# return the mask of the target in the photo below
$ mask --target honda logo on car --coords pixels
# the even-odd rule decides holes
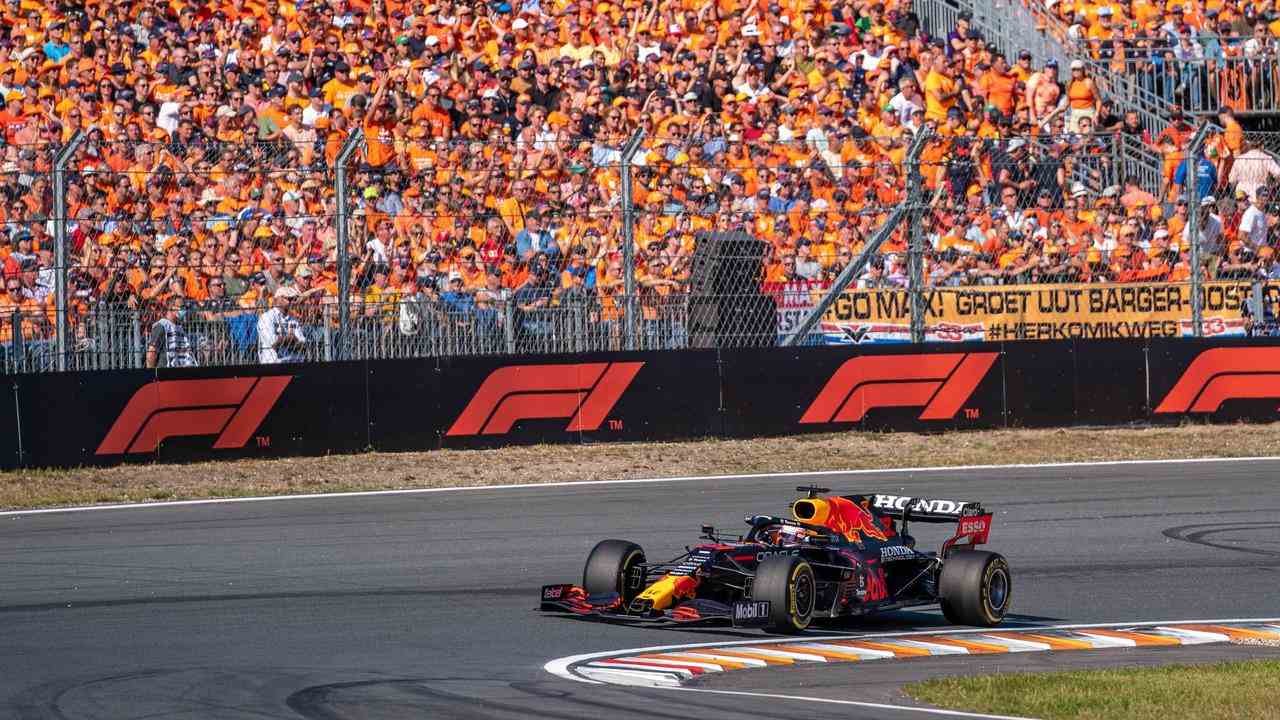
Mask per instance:
[[[914,558],[915,552],[910,548],[903,546],[885,546],[881,548],[881,559],[885,561],[890,561],[902,559],[909,559]]]
[[[734,603],[733,608],[733,622],[736,624],[768,620],[772,604],[768,601],[739,601]]]
[[[958,515],[964,507],[965,503],[947,500],[933,500],[920,498],[909,508],[913,512],[920,512],[936,514]],[[906,496],[876,495],[874,503],[876,508],[902,510],[906,509],[907,504],[914,499]]]

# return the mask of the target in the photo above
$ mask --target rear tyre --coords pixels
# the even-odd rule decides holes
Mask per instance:
[[[623,605],[627,604],[642,590],[641,583],[629,582],[632,568],[645,562],[644,552],[639,545],[625,540],[609,539],[598,543],[589,554],[584,568],[583,587],[588,595],[595,595],[616,593],[622,597]]]
[[[997,625],[1002,621],[1010,606],[1012,591],[1011,573],[1006,558],[996,553],[981,551],[957,551],[950,554],[944,562],[939,580],[939,595],[941,608],[946,619],[954,624],[991,627]]]
[[[752,591],[752,600],[770,602],[769,623],[765,629],[771,632],[791,634],[801,632],[809,626],[814,612],[816,599],[816,580],[814,572],[809,563],[797,556],[774,556],[766,559],[758,565]]]

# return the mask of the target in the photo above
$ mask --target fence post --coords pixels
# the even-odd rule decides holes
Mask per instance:
[[[503,312],[504,340],[507,354],[515,354],[516,349],[514,304],[511,298],[508,298],[503,301]]]
[[[1188,238],[1191,270],[1192,320],[1194,338],[1203,336],[1202,318],[1203,306],[1202,289],[1202,263],[1199,226],[1200,204],[1198,181],[1200,154],[1210,127],[1206,122],[1199,128],[1188,145],[1184,161],[1187,165],[1184,178],[1188,210],[1186,229]]]
[[[322,303],[322,316],[323,332],[324,354],[324,360],[328,362],[333,360],[333,356],[332,309],[332,305],[326,303]]]
[[[351,158],[363,145],[364,138],[362,129],[357,127],[347,137],[335,160],[334,186],[336,206],[337,263],[339,330],[339,341],[337,359],[342,360],[347,359],[349,339],[349,319],[350,270],[349,227],[350,213],[347,183],[347,167]]]
[[[11,346],[11,352],[7,353],[6,364],[6,371],[13,373],[21,372],[21,358],[25,353],[25,342],[22,336],[21,327],[21,317],[18,310],[14,308],[7,319],[10,324]]]
[[[622,246],[624,285],[624,333],[626,350],[634,350],[635,336],[634,299],[635,288],[634,275],[634,211],[631,170],[632,161],[645,135],[645,131],[641,127],[630,137],[621,150],[620,165],[620,172],[623,233]]]
[[[1248,305],[1250,316],[1252,318],[1254,327],[1261,325],[1266,326],[1265,287],[1261,280],[1255,279],[1252,284]],[[1265,332],[1270,332],[1271,328],[1267,327]],[[1249,334],[1253,335],[1254,331],[1250,330]]]
[[[887,220],[866,243],[862,252],[848,265],[840,273],[822,298],[799,323],[794,331],[783,339],[782,346],[788,347],[807,339],[812,329],[849,284],[859,275],[882,244],[897,228],[907,214],[906,204],[900,204],[892,210]],[[920,154],[932,135],[928,130],[922,129],[913,138],[904,161],[906,167],[918,166]]]
[[[66,181],[65,171],[67,165],[86,136],[83,130],[77,130],[66,145],[60,149],[55,157],[53,165],[52,187],[54,206],[53,218],[55,249],[55,333],[56,371],[61,372],[66,370],[67,335],[68,328],[67,279],[67,258],[66,254],[67,230]]]
[[[130,367],[137,368],[142,368],[145,364],[145,351],[142,337],[141,318],[142,309],[134,309],[129,311],[130,317]]]
[[[922,343],[926,341],[925,324],[926,306],[924,292],[923,268],[924,240],[922,230],[922,220],[929,207],[924,201],[923,177],[920,164],[918,160],[907,166],[907,214],[905,218],[908,224],[908,262],[910,313],[910,333],[912,343]]]

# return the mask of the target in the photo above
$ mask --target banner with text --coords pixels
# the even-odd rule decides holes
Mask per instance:
[[[1133,284],[1005,285],[1001,286],[929,288],[925,293],[927,313],[925,333],[927,342],[1153,338],[1193,336],[1190,284]],[[825,344],[897,343],[910,341],[910,295],[906,289],[846,290],[825,313],[820,327]],[[1202,315],[1205,337],[1244,336],[1252,286],[1246,282],[1205,282]],[[771,288],[783,301],[779,303],[778,334],[783,338],[821,298],[822,286],[802,282]],[[1265,287],[1266,304],[1274,309],[1280,298],[1280,285],[1271,284]]]

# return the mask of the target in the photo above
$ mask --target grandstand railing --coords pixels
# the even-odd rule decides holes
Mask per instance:
[[[1212,115],[1222,108],[1228,108],[1238,115],[1280,113],[1280,67],[1274,52],[1256,57],[1197,58],[1177,59],[1159,57],[1160,50],[1135,48],[1108,60],[1089,59],[1091,72],[1110,89],[1112,96],[1129,105],[1139,105],[1151,109],[1178,106],[1185,112],[1197,115]]]
[[[1011,60],[1024,50],[1030,53],[1037,67],[1050,60],[1058,61],[1060,74],[1068,72],[1072,60],[1080,59],[1087,62],[1091,76],[1099,80],[1099,89],[1120,111],[1138,111],[1143,124],[1154,133],[1164,129],[1170,122],[1168,112],[1136,88],[1131,88],[1126,84],[1116,87],[1099,78],[1109,71],[1077,50],[1067,39],[1066,27],[1055,18],[1039,11],[1022,0],[913,0],[913,6],[924,28],[933,36],[944,38],[955,28],[961,12],[970,13],[973,26]],[[1117,149],[1128,171],[1139,175],[1146,181],[1154,181],[1160,175],[1160,158],[1140,143],[1124,142]]]
[[[357,360],[515,354],[581,353],[625,350],[620,308],[593,298],[562,297],[549,307],[528,305],[514,299],[458,301],[421,296],[394,302],[351,301],[347,322],[342,324],[337,303],[303,305],[290,310],[289,323],[306,339],[282,355],[278,362],[325,362],[341,356]],[[155,311],[124,307],[99,307],[71,319],[72,337],[66,363],[70,371],[146,368],[152,330],[158,321]],[[157,366],[229,366],[262,364],[259,325],[262,308],[201,308],[197,305],[178,323],[184,335],[180,353],[157,352]],[[0,373],[54,372],[56,366],[52,322],[47,314],[13,311],[0,320]],[[688,294],[642,298],[638,304],[635,346],[637,350],[675,350],[690,347]],[[721,336],[722,344],[733,344],[733,334]]]

